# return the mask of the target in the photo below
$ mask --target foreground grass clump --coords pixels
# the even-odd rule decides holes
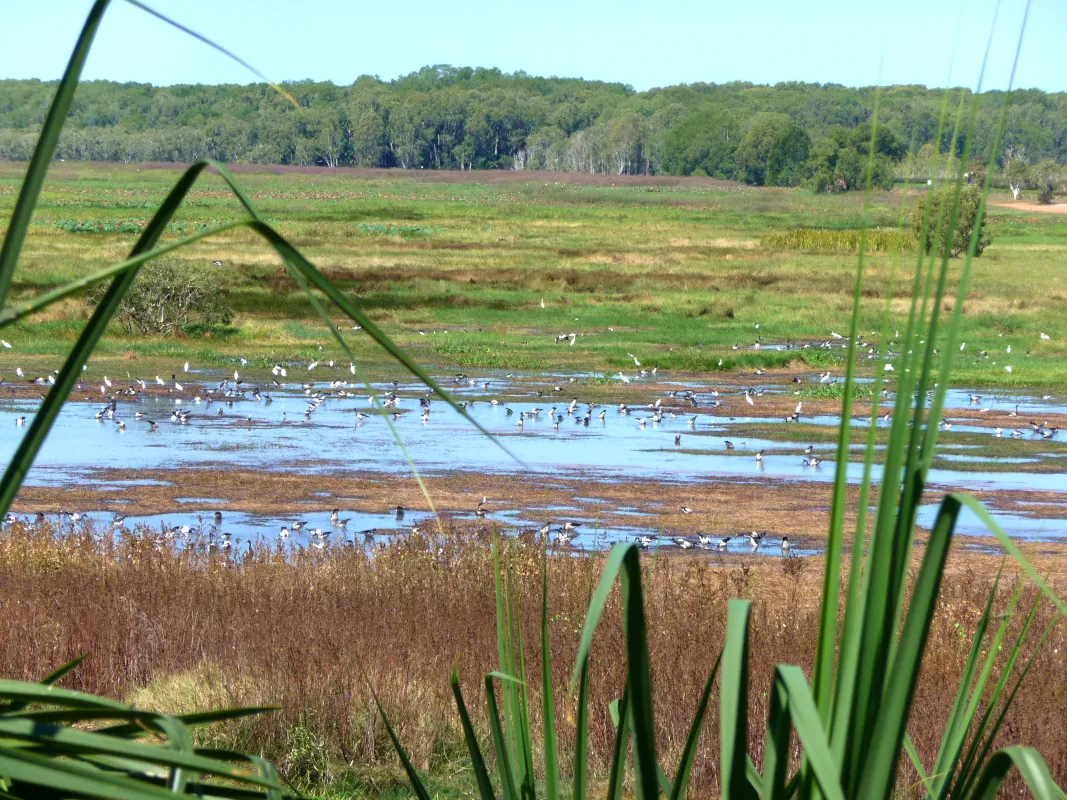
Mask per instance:
[[[196,744],[262,753],[298,788],[312,792],[405,785],[361,669],[365,670],[404,745],[435,787],[474,790],[447,676],[457,659],[474,726],[488,731],[479,675],[497,667],[492,557],[488,539],[451,528],[446,539],[406,537],[370,554],[349,547],[279,554],[263,549],[235,557],[209,552],[204,542],[177,549],[143,532],[117,541],[85,527],[74,533],[13,527],[0,536],[0,584],[6,612],[0,620],[0,674],[34,680],[68,657],[89,654],[67,685],[173,714],[230,706],[279,705],[281,711],[195,731]],[[664,763],[677,762],[708,672],[726,638],[726,610],[731,598],[751,600],[750,676],[757,686],[772,676],[775,664],[814,652],[821,564],[820,559],[769,559],[738,567],[718,566],[714,559],[646,558],[642,574],[655,685],[656,730]],[[576,697],[566,691],[591,590],[601,575],[605,556],[548,556],[533,542],[504,539],[502,555],[514,573],[524,641],[537,642],[540,623],[540,574],[548,566],[550,656],[564,766],[574,754]],[[933,759],[996,568],[995,557],[963,554],[950,562],[933,624],[909,732],[927,763]],[[1005,721],[1003,741],[1021,739],[1044,752],[1058,782],[1067,781],[1067,750],[1058,727],[1067,710],[1067,689],[1063,685],[1067,628],[1056,627],[1039,653]],[[606,708],[625,682],[625,643],[618,630],[602,626],[589,667],[589,779],[592,787],[605,785],[615,730]],[[714,796],[720,789],[718,709],[712,704],[693,766],[690,797]],[[758,723],[769,711],[767,696],[753,690],[749,709],[753,747],[760,741]],[[1005,611],[1018,580],[1002,578],[993,610]],[[534,741],[541,740],[540,692],[532,688]],[[540,648],[530,647],[526,664],[529,677],[541,675]],[[897,784],[906,787],[918,779],[909,764],[901,763]],[[1032,628],[1042,630],[1054,616],[1046,603],[1038,611]],[[605,614],[618,614],[622,596],[612,593]],[[1016,605],[1027,609],[1036,595],[1025,587]],[[1036,652],[1036,636],[1027,637],[1022,660]],[[1062,592],[1067,576],[1057,570],[1050,579]],[[1011,622],[1008,636],[1018,635],[1024,619]]]

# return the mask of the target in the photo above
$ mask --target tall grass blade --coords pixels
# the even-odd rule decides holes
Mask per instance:
[[[471,760],[472,769],[482,800],[495,800],[493,789],[477,737],[470,720],[461,690],[457,668],[453,667],[451,679],[451,685],[464,734],[465,740]]]
[[[872,746],[862,770],[859,797],[885,797],[889,795],[899,758],[908,716],[918,677],[955,524],[962,507],[950,494],[944,500],[930,535],[925,554],[913,591],[907,617],[888,677],[884,696],[873,731]]]
[[[546,800],[559,800],[559,767],[553,692],[553,683],[551,665],[551,652],[549,638],[547,589],[547,553],[542,560],[541,653],[542,677],[542,716],[544,731],[544,752],[545,792]]]
[[[1012,767],[1017,769],[1036,800],[1060,800],[1066,796],[1054,783],[1046,763],[1040,754],[1032,748],[1015,746],[999,750],[990,759],[976,782],[974,792],[969,796],[975,800],[995,800],[1003,782]]]
[[[56,378],[56,382],[42,403],[0,480],[0,516],[7,513],[62,406],[81,374],[82,367],[103,334],[137,274],[137,268],[133,267],[115,278],[80,335]],[[138,256],[152,250],[187,193],[206,165],[202,162],[188,168],[168,194],[142,233],[131,252],[131,256]]]
[[[401,744],[373,687],[368,679],[367,683],[376,707],[381,715],[388,736],[396,752],[416,796],[420,800],[431,800],[424,784],[418,775],[408,755]]]
[[[830,526],[825,557],[825,567],[813,680],[815,698],[825,722],[829,723],[832,700],[839,603],[845,513],[847,508],[847,468],[851,444],[851,422],[855,381],[856,357],[859,340],[859,330],[866,243],[866,230],[869,224],[869,211],[880,96],[880,87],[875,93],[865,184],[865,191],[846,365],[845,384],[838,437],[835,475],[831,501]]]
[[[630,544],[624,553],[622,577],[623,621],[627,661],[627,684],[630,690],[630,718],[633,724],[635,781],[637,797],[641,800],[655,800],[660,788],[660,768],[657,760],[651,686],[651,675],[639,557],[637,545]]]
[[[512,705],[514,715],[510,723],[513,728],[513,738],[518,747],[518,767],[520,771],[520,793],[525,800],[533,800],[535,792],[535,780],[532,756],[532,742],[529,709],[528,686],[525,667],[525,651],[522,633],[522,620],[520,599],[509,569],[507,578],[509,624],[514,626],[517,661],[517,683],[513,686]]]
[[[485,686],[491,735],[493,740],[498,772],[504,800],[518,800],[519,794],[516,787],[512,765],[512,757],[509,751],[505,733],[501,723],[493,682],[494,675],[485,675]],[[502,686],[502,694],[506,689]]]
[[[575,748],[573,758],[572,783],[572,799],[577,800],[583,800],[587,797],[588,781],[588,661],[581,664],[579,675],[576,709]]]
[[[594,634],[601,617],[616,578],[631,544],[617,543],[611,549],[603,567],[600,580],[589,604],[578,645],[575,668],[571,680],[571,692],[583,667],[587,664]]]
[[[770,694],[771,704],[769,714],[763,769],[760,786],[753,786],[764,800],[784,800],[792,730],[789,715],[788,696],[783,685],[776,678],[772,683]]]
[[[774,678],[784,691],[791,720],[803,747],[806,761],[822,795],[829,800],[844,800],[845,795],[839,782],[840,771],[832,756],[818,711],[802,670],[794,665],[777,665]]]
[[[44,309],[57,302],[79,293],[88,288],[161,256],[211,236],[236,228],[246,226],[248,222],[234,222],[214,227],[161,246],[108,267],[95,273],[76,279],[60,287],[40,294],[27,301],[4,308],[0,313],[0,329]]]
[[[628,720],[629,714],[629,687],[625,686],[622,696],[617,703],[617,710],[616,731],[613,746],[611,763],[608,774],[608,787],[606,800],[617,800],[622,796],[625,774],[627,746],[631,724]]]
[[[720,739],[721,779],[724,795],[734,799],[753,797],[752,788],[746,777],[746,758],[748,750],[748,675],[749,653],[748,628],[751,603],[746,600],[731,599],[728,606],[727,631],[721,660],[722,676],[720,687]]]
[[[959,751],[972,721],[974,710],[969,701],[982,696],[985,679],[980,679],[978,684],[974,685],[975,676],[987,632],[1003,569],[1003,559],[973,637],[971,647],[932,771],[935,776],[928,789],[936,796],[941,796],[952,780],[952,771],[958,762]],[[989,648],[983,678],[987,678],[999,649],[999,639],[1003,638],[1011,610],[1003,618],[993,643]],[[1013,596],[1013,606],[1018,597],[1019,591],[1018,586]]]
[[[977,516],[980,520],[999,542],[1004,549],[1039,588],[1044,595],[1056,606],[1061,615],[1067,617],[1067,605],[1049,586],[1013,541],[990,515],[983,505],[974,498],[968,495],[960,493],[954,493],[949,495],[959,504]]]
[[[110,798],[114,800],[173,800],[174,794],[167,789],[155,786],[143,781],[134,780],[120,773],[106,772],[89,765],[13,748],[2,748],[0,752],[0,774],[8,781],[20,782],[44,790],[51,790],[65,796]]]
[[[1019,674],[1010,693],[1000,707],[996,720],[991,720],[999,698],[1002,694],[1018,657],[1021,646],[1032,624],[1040,596],[1034,605],[1014,648],[1008,663],[1004,668],[998,685],[974,734],[971,744],[960,768],[955,785],[949,795],[953,797],[966,797],[982,763],[993,749],[995,741],[1006,714],[1012,705],[1016,695],[1030,669],[1052,630],[1062,618],[1055,615],[1046,628]]]
[[[722,657],[721,651],[710,672],[701,695],[687,739],[680,758],[673,783],[673,790],[669,796],[671,800],[679,800],[686,796],[688,784],[707,710],[714,683]]]
[[[77,85],[94,38],[110,0],[96,0],[90,9],[44,122],[7,227],[7,231],[0,249],[0,307],[5,304],[24,241],[50,164],[55,154],[61,130],[70,110]]]

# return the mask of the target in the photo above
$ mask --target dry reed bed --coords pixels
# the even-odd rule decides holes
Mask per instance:
[[[486,731],[479,677],[497,665],[491,554],[485,536],[453,530],[447,539],[408,538],[368,554],[354,547],[233,557],[208,550],[203,542],[180,549],[132,535],[116,541],[93,534],[90,527],[71,537],[13,526],[0,537],[0,675],[34,680],[75,655],[90,656],[67,684],[73,688],[164,706],[166,712],[221,705],[278,704],[282,711],[211,733],[220,742],[266,753],[299,781],[323,781],[340,764],[393,767],[396,758],[373,711],[361,672],[365,669],[417,764],[437,774],[457,774],[465,754],[447,679],[456,659],[479,730]],[[727,599],[744,595],[753,601],[750,712],[753,758],[760,764],[766,695],[773,665],[783,661],[808,667],[815,645],[821,559],[766,560],[749,566],[724,566],[703,559],[651,556],[644,561],[658,734],[665,764],[675,763],[706,675],[724,639]],[[998,559],[961,553],[946,576],[909,729],[927,763],[931,762]],[[1057,627],[1037,661],[1002,731],[1003,740],[1038,746],[1059,783],[1067,782],[1067,741],[1061,731],[1067,708],[1066,631]],[[599,556],[548,557],[549,612],[560,734],[565,744],[574,741],[573,697],[567,696],[567,681],[588,599],[602,563]],[[591,766],[603,772],[610,757],[612,726],[606,705],[620,693],[624,676],[624,652],[617,596],[594,645],[591,667]],[[528,540],[509,540],[506,558],[519,579],[528,675],[539,675],[538,635],[542,546]],[[718,792],[718,721],[710,711],[694,773],[694,797]],[[902,786],[916,780],[911,768],[901,768]],[[307,742],[313,742],[318,757],[306,758]]]

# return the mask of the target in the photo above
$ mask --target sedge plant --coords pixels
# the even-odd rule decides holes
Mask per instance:
[[[1013,767],[1036,798],[1064,798],[1040,752],[1024,746],[996,746],[1006,713],[1050,629],[1067,608],[978,501],[958,492],[943,496],[914,580],[909,580],[918,512],[935,452],[950,370],[985,208],[989,169],[963,260],[956,260],[952,242],[960,214],[965,164],[970,161],[979,93],[962,100],[952,119],[946,91],[937,138],[951,125],[967,144],[946,203],[924,204],[918,241],[926,241],[926,230],[944,231],[937,249],[916,249],[909,318],[899,355],[890,354],[885,324],[873,396],[879,397],[883,373],[897,376],[892,421],[878,487],[873,482],[878,404],[873,402],[843,608],[839,603],[844,557],[848,462],[864,272],[865,234],[860,237],[818,640],[811,681],[799,666],[777,665],[768,690],[770,702],[761,766],[749,756],[749,601],[730,600],[724,645],[710,672],[680,759],[671,775],[664,771],[657,755],[639,547],[634,543],[619,543],[610,551],[587,611],[571,682],[576,698],[576,738],[568,792],[560,773],[564,762],[558,747],[549,659],[547,581],[543,575],[541,630],[543,763],[534,769],[530,700],[513,587],[495,549],[499,670],[484,677],[492,757],[482,751],[454,670],[451,682],[481,800],[558,800],[562,795],[581,800],[589,795],[587,739],[589,662],[594,635],[617,578],[621,582],[622,622],[627,654],[626,684],[612,709],[617,729],[606,785],[609,799],[620,797],[626,785],[641,800],[685,797],[699,739],[716,682],[720,731],[719,778],[724,798],[789,798],[892,798],[903,792],[897,777],[906,758],[921,778],[912,791],[931,799],[995,797]],[[1006,638],[1020,595],[1015,591],[1004,614],[993,614],[999,575],[980,620],[934,764],[923,764],[907,733],[908,720],[956,522],[964,509],[977,516],[1040,591],[1013,641]],[[1023,663],[1022,656],[1041,601],[1054,605],[1053,619]],[[391,726],[387,729],[418,797],[429,796]],[[990,152],[997,153],[1011,92],[1003,96],[999,130]],[[867,531],[868,500],[874,487],[878,492],[873,524]],[[957,282],[950,313],[945,311],[950,280]],[[870,154],[878,126],[876,101]]]

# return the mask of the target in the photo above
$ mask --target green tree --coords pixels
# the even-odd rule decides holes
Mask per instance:
[[[1029,179],[1030,169],[1023,158],[1009,158],[1006,163],[1004,169],[1004,177],[1007,184],[1013,195],[1013,199],[1017,201],[1021,190],[1026,184]]]
[[[792,125],[775,140],[768,157],[768,168],[767,181],[768,185],[783,186],[797,186],[803,181],[804,167],[810,152],[811,140],[806,131],[797,125]]]
[[[757,113],[752,119],[737,149],[736,155],[737,177],[747,183],[759,186],[768,184],[769,163],[771,154],[780,138],[784,138],[793,125],[787,114]]]
[[[919,199],[911,213],[911,225],[928,253],[935,248],[938,254],[944,253],[950,225],[950,218],[955,195],[955,186],[950,185],[927,193]],[[978,220],[978,214],[982,193],[981,186],[972,184],[962,187],[956,222],[948,248],[950,256],[956,257],[966,252]],[[981,256],[992,240],[985,228],[984,216],[980,223],[975,250],[975,257]],[[923,227],[927,206],[929,206],[929,216],[926,222],[925,238],[923,235]]]
[[[871,183],[873,187],[889,190],[893,187],[895,166],[907,150],[902,141],[888,128],[879,128],[874,137],[874,156],[870,156],[872,140],[871,127],[867,122],[855,128],[834,127],[824,139],[818,142],[812,148],[806,169],[808,176],[806,183],[814,191],[847,191],[865,188],[869,162],[871,167]]]
[[[1050,159],[1044,159],[1032,168],[1032,178],[1038,190],[1038,202],[1042,204],[1052,204],[1056,184],[1062,180],[1062,170],[1056,162]]]

